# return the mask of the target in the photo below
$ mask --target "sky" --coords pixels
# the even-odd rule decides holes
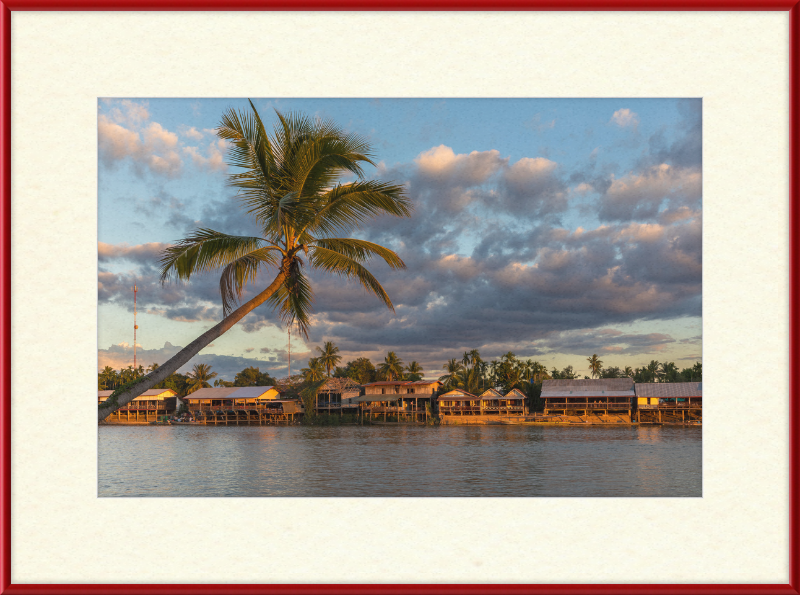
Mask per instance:
[[[252,99],[268,129],[276,121],[275,112],[300,112],[330,121],[369,140],[376,167],[367,166],[366,177],[403,184],[415,210],[410,218],[378,217],[355,234],[394,249],[408,266],[400,272],[374,260],[369,266],[396,305],[394,313],[355,283],[314,272],[310,273],[316,299],[308,340],[291,335],[292,371],[296,374],[323,341],[334,341],[345,362],[363,356],[378,364],[392,350],[405,362],[419,361],[428,379],[440,376],[445,362],[475,348],[488,361],[508,352],[560,369],[570,364],[581,374],[589,374],[587,358],[596,353],[606,366],[642,366],[653,360],[675,362],[680,369],[702,360],[702,102],[698,99]],[[133,285],[137,285],[137,364],[162,363],[222,318],[218,274],[208,273],[185,283],[160,284],[158,261],[162,250],[201,226],[230,234],[257,235],[259,231],[227,185],[226,145],[214,132],[225,110],[250,110],[247,98],[213,99],[103,98],[98,104],[98,369],[127,367],[133,363]],[[263,304],[179,370],[204,362],[227,381],[248,365],[279,378],[287,374],[287,331],[276,314]],[[265,288],[275,275],[267,269],[243,299]]]

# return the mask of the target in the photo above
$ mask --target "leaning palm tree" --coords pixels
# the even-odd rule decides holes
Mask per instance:
[[[331,376],[331,369],[336,367],[342,358],[338,355],[339,349],[333,342],[329,341],[324,343],[324,348],[315,347],[320,354],[319,359],[324,365],[327,371],[327,375]]]
[[[190,394],[202,388],[212,387],[209,381],[217,376],[217,372],[211,372],[211,367],[209,364],[195,364],[192,371],[188,375],[186,394]]]
[[[592,377],[598,376],[599,378],[602,368],[602,361],[598,358],[597,354],[594,354],[586,360],[589,362],[589,368],[592,373]]]
[[[208,229],[200,229],[166,249],[160,262],[162,284],[172,279],[188,280],[200,273],[221,269],[220,286],[224,318],[147,376],[119,390],[98,413],[100,420],[182,367],[202,349],[259,306],[266,303],[276,309],[286,325],[295,325],[306,338],[314,292],[304,269],[308,267],[356,280],[393,310],[392,302],[382,286],[363,264],[373,257],[380,257],[393,269],[406,267],[395,252],[377,244],[347,237],[370,219],[383,214],[403,217],[411,215],[411,206],[401,185],[363,179],[363,164],[373,164],[368,142],[355,134],[346,133],[329,121],[312,120],[302,115],[276,113],[277,121],[270,135],[251,101],[252,111],[227,110],[217,130],[218,136],[229,143],[230,165],[238,169],[229,176],[229,184],[238,189],[238,196],[261,230],[260,236],[247,237],[235,236]],[[256,296],[239,305],[246,286],[255,285]],[[262,270],[272,275],[266,287],[258,283]],[[356,180],[342,185],[338,181],[344,174],[355,174]]]
[[[378,365],[378,373],[381,378],[385,380],[392,380],[401,379],[403,376],[403,363],[393,351],[389,351],[384,362]]]

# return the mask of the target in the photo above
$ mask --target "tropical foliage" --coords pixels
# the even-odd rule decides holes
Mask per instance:
[[[248,213],[262,230],[259,236],[235,236],[203,227],[166,249],[160,262],[162,283],[172,280],[188,281],[198,274],[220,270],[220,290],[224,318],[133,387],[122,392],[114,402],[100,407],[98,415],[100,419],[164,380],[257,307],[265,303],[277,310],[285,324],[295,326],[306,337],[314,296],[305,268],[316,269],[357,281],[366,291],[375,295],[390,309],[394,308],[386,291],[364,264],[376,256],[394,269],[406,267],[395,252],[377,244],[349,236],[378,215],[409,216],[412,208],[401,185],[364,179],[364,165],[374,165],[368,142],[357,135],[345,132],[330,121],[315,120],[301,114],[276,114],[275,126],[270,134],[251,101],[251,111],[227,110],[216,132],[229,146],[229,164],[236,170],[227,178]],[[247,286],[259,287],[255,296],[240,306]],[[258,284],[266,270],[271,280],[266,287]],[[354,182],[340,183],[343,175],[355,175]]]

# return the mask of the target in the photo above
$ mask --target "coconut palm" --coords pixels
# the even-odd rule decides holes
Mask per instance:
[[[318,382],[325,378],[325,368],[324,364],[320,358],[309,358],[307,366],[309,366],[300,370],[306,382]]]
[[[589,362],[589,368],[592,373],[593,379],[595,376],[599,377],[602,369],[602,361],[598,358],[597,354],[594,354],[586,360]]]
[[[652,360],[645,368],[648,377],[650,382],[657,382],[658,380],[660,364],[657,360]]]
[[[624,377],[628,377],[633,378],[634,374],[634,370],[629,366],[624,367],[623,375]]]
[[[402,378],[403,374],[403,363],[393,351],[390,351],[387,355],[384,362],[378,365],[378,375],[385,380],[397,380]]]
[[[187,281],[198,274],[221,269],[220,286],[224,318],[140,382],[120,392],[108,406],[99,409],[100,420],[167,377],[264,302],[276,309],[286,325],[295,325],[306,338],[314,294],[304,270],[306,266],[355,280],[393,310],[392,301],[379,282],[363,264],[375,256],[382,259],[393,269],[406,267],[395,252],[372,242],[345,237],[382,213],[402,217],[409,216],[412,209],[401,185],[364,179],[362,165],[373,164],[369,145],[363,138],[343,131],[329,121],[312,120],[300,114],[278,115],[272,134],[268,134],[252,101],[250,111],[227,110],[216,132],[229,145],[230,165],[238,169],[227,178],[247,211],[261,228],[261,235],[249,237],[235,236],[208,229],[200,229],[164,250],[160,264],[163,284],[173,279]],[[256,295],[239,306],[246,286],[254,285]],[[338,180],[345,174],[354,174],[357,180],[342,185]],[[267,272],[272,280],[264,288],[257,273]]]
[[[439,377],[439,381],[443,383],[444,387],[450,389],[458,386],[459,382],[459,375],[463,368],[462,364],[454,358],[442,366],[447,372],[446,374]]]
[[[202,388],[212,387],[209,381],[217,376],[217,372],[211,372],[211,367],[209,364],[194,364],[193,371],[188,374],[188,379],[186,393],[188,395]]]
[[[417,361],[412,361],[406,366],[406,370],[407,374],[406,376],[408,380],[422,380],[422,374],[424,371],[421,365]]]
[[[319,359],[325,367],[327,371],[327,375],[330,377],[332,368],[335,368],[342,358],[338,355],[339,349],[333,342],[328,341],[324,343],[324,348],[315,347],[320,354]]]

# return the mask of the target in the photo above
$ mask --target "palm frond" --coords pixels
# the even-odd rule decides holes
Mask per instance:
[[[248,253],[230,263],[223,269],[220,279],[220,292],[223,304],[223,313],[226,317],[240,301],[244,288],[249,283],[255,281],[260,268],[265,265],[279,266],[279,252],[273,248],[261,248]]]
[[[394,307],[388,295],[376,278],[361,264],[343,254],[317,245],[309,248],[309,263],[314,267],[359,281],[366,290],[374,294],[386,304],[394,312]]]
[[[299,331],[307,339],[313,300],[313,291],[307,278],[302,271],[302,262],[299,258],[295,258],[290,265],[287,279],[267,301],[271,306],[277,310],[282,320],[287,326],[296,323]]]
[[[399,256],[393,251],[380,245],[364,240],[349,238],[323,238],[314,240],[309,244],[312,246],[317,246],[343,254],[349,258],[358,262],[362,263],[374,256],[380,257],[393,269],[405,269],[405,264]]]
[[[338,185],[322,195],[318,202],[319,208],[312,219],[307,222],[304,228],[314,235],[328,235],[338,232],[349,232],[360,227],[369,219],[382,214],[404,217],[411,216],[412,206],[402,186],[376,181],[358,181],[343,185]]]
[[[161,270],[160,277],[162,284],[173,278],[187,280],[194,274],[209,271],[226,265],[253,251],[266,248],[280,251],[278,247],[268,244],[263,238],[248,236],[234,236],[203,228],[196,231],[188,237],[178,241],[164,250],[159,263]]]

